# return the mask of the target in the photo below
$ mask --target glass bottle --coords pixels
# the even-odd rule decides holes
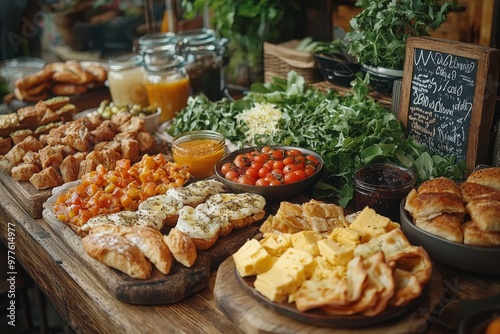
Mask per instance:
[[[108,81],[111,97],[115,105],[137,104],[143,107],[147,107],[149,103],[147,94],[143,84],[145,77],[145,71],[143,65],[143,60],[141,56],[137,55],[123,55],[108,59],[109,72],[108,70]]]
[[[144,56],[147,73],[146,79],[144,85],[146,89],[150,105],[161,108],[160,122],[164,122],[170,120],[182,109],[187,106],[187,100],[191,93],[189,82],[189,77],[186,70],[184,58],[168,51],[161,52],[157,51],[146,52]]]
[[[204,28],[184,31],[177,34],[181,54],[186,58],[186,68],[190,78],[192,93],[196,94],[200,92],[204,93],[210,100],[215,101],[220,100],[223,96],[224,89],[223,58],[227,41],[224,37],[221,41],[217,39],[213,30]]]

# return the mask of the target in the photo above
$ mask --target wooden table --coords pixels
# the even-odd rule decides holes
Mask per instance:
[[[259,324],[245,324],[237,323],[233,325],[231,320],[217,308],[212,290],[215,280],[215,275],[206,289],[178,303],[158,306],[144,306],[130,305],[116,300],[92,274],[84,271],[76,255],[59,241],[49,225],[42,219],[31,219],[5,190],[4,186],[0,183],[0,234],[4,243],[8,242],[8,232],[15,232],[14,244],[17,266],[22,265],[54,306],[65,321],[78,333],[226,333],[244,333],[243,327],[248,332],[270,332],[257,329]],[[500,293],[500,280],[498,276],[473,275],[440,265],[438,267],[443,280],[445,296],[435,300],[436,310],[440,310],[447,303],[455,299],[479,299]],[[432,312],[425,333],[450,333],[434,323],[436,314]],[[318,328],[310,331],[316,333],[325,332],[325,328]]]

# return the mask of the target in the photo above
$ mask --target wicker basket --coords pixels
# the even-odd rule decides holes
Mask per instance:
[[[286,78],[289,71],[293,70],[303,77],[306,83],[312,83],[322,81],[321,74],[313,56],[310,52],[300,51],[295,49],[295,48],[301,40],[293,40],[279,44],[275,44],[264,42],[264,76],[265,82],[271,82],[273,77],[279,77]]]

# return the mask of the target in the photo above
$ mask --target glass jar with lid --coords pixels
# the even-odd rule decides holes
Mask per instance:
[[[177,35],[181,54],[186,58],[186,68],[189,75],[193,94],[201,92],[205,94],[210,100],[215,101],[220,100],[223,96],[224,86],[223,65],[223,56],[225,51],[226,39],[217,39],[213,30],[204,28],[205,29],[196,29],[179,32]]]
[[[148,96],[143,83],[145,79],[145,71],[143,65],[143,59],[141,56],[133,54],[134,55],[123,55],[111,58],[108,61],[108,65],[109,69],[108,74],[108,81],[111,98],[116,105],[137,104],[143,107],[147,107],[149,103],[148,100]]]
[[[189,77],[186,70],[184,58],[176,54],[172,54],[167,50],[162,52],[155,50],[144,54],[145,66],[147,73],[144,85],[146,89],[150,105],[161,108],[160,122],[164,122],[170,120],[183,108],[187,106],[187,100],[191,93],[189,82]]]
[[[177,42],[177,34],[170,32],[156,32],[143,35],[138,40],[138,54],[144,55],[145,53],[150,54],[154,52],[159,52],[166,51],[170,50],[172,54],[177,53],[177,48],[176,50]]]

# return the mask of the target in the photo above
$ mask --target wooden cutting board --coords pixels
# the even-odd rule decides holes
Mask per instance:
[[[52,189],[40,190],[36,189],[30,182],[20,182],[16,181],[9,175],[2,172],[0,174],[0,180],[3,184],[8,192],[14,197],[19,204],[28,214],[32,219],[37,219],[42,217],[43,204],[52,194]]]
[[[434,309],[440,300],[443,285],[437,269],[433,270],[433,275],[428,285],[420,299],[403,313],[397,317],[364,327],[359,324],[351,328],[330,326],[318,326],[299,321],[294,317],[288,316],[278,310],[279,305],[274,303],[262,302],[260,298],[256,298],[241,282],[236,271],[232,257],[224,261],[218,269],[213,292],[216,305],[242,332],[251,333],[330,333],[334,332],[339,334],[370,333],[376,334],[417,333],[424,332],[428,325],[428,321],[431,317],[436,315]]]
[[[219,239],[213,247],[205,251],[198,251],[198,257],[193,267],[187,268],[176,262],[168,275],[163,274],[154,268],[151,277],[145,281],[132,278],[95,260],[86,254],[82,245],[81,238],[77,235],[66,225],[55,217],[52,208],[54,198],[52,197],[44,204],[43,217],[58,238],[65,246],[74,250],[82,264],[81,270],[86,272],[102,282],[117,299],[126,303],[144,305],[171,304],[183,299],[207,287],[209,283],[210,276],[225,259],[230,256],[245,243],[247,239],[252,238],[260,228],[258,223],[238,230],[234,230],[227,236]]]

